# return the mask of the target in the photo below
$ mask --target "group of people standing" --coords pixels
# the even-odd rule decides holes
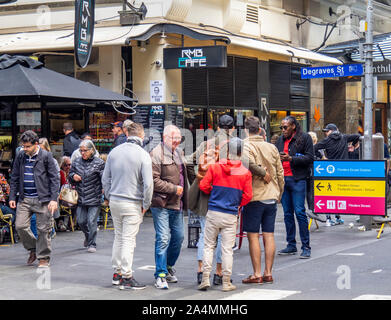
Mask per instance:
[[[214,285],[222,285],[222,291],[230,291],[236,288],[232,283],[233,252],[239,214],[243,214],[243,231],[247,232],[253,273],[241,281],[245,284],[273,283],[272,271],[276,249],[274,237],[274,228],[278,202],[282,203],[287,236],[287,246],[278,252],[279,256],[297,253],[295,216],[298,223],[302,250],[299,258],[308,259],[311,255],[311,250],[305,205],[307,182],[310,175],[310,168],[320,146],[313,144],[311,136],[302,130],[298,121],[292,115],[283,119],[281,125],[282,134],[274,144],[269,143],[257,117],[252,116],[245,119],[247,138],[241,139],[234,136],[235,129],[233,117],[225,114],[219,118],[218,129],[214,137],[202,143],[192,155],[185,157],[179,146],[182,140],[181,129],[171,124],[164,128],[162,140],[149,154],[145,149],[145,135],[143,126],[130,120],[121,123],[121,130],[126,138],[108,153],[106,162],[99,158],[93,142],[88,138],[78,141],[78,148],[71,153],[79,153],[72,161],[68,179],[78,192],[77,221],[85,236],[83,244],[91,252],[96,252],[97,219],[102,202],[106,201],[110,208],[114,226],[114,239],[112,255],[113,278],[112,283],[122,289],[142,289],[146,286],[136,281],[132,268],[136,237],[146,211],[151,209],[155,232],[155,287],[159,289],[169,289],[169,283],[179,282],[174,266],[179,258],[184,237],[184,213],[189,209],[201,217],[201,233],[198,245],[198,267],[197,278],[200,291],[209,288],[214,251],[217,250],[217,265],[213,280]],[[10,206],[17,209],[16,228],[25,248],[30,251],[28,265],[39,259],[39,267],[48,267],[51,253],[50,234],[53,213],[57,210],[60,185],[60,176],[51,153],[40,147],[38,137],[33,131],[25,131],[21,137],[22,150],[15,159],[11,176]],[[38,237],[34,237],[30,229],[30,218],[33,212],[37,214]],[[261,262],[260,231],[265,249],[265,267],[262,273]],[[70,138],[69,143],[75,145],[77,138],[71,137],[64,126],[64,131]]]

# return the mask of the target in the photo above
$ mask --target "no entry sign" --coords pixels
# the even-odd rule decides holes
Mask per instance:
[[[382,216],[386,215],[386,161],[348,161],[340,160],[328,161],[314,161],[314,191],[314,213],[365,215]]]

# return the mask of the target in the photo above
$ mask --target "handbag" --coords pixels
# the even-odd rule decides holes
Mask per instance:
[[[77,205],[78,201],[78,193],[68,182],[61,187],[59,198],[60,204],[61,204],[67,207],[73,207]]]

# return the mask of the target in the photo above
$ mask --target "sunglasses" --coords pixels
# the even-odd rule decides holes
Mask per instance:
[[[279,128],[282,130],[287,130],[288,128],[288,126],[280,126]]]

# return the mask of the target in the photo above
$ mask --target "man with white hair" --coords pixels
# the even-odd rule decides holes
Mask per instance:
[[[182,137],[179,128],[173,125],[165,126],[163,134],[163,142],[156,146],[151,152],[154,187],[154,191],[151,208],[156,235],[155,242],[155,258],[156,270],[154,275],[156,280],[155,285],[157,289],[169,289],[167,282],[174,283],[178,281],[173,268],[179,256],[184,235],[183,211],[187,210],[188,202],[187,169],[183,153],[178,147],[181,142]]]

